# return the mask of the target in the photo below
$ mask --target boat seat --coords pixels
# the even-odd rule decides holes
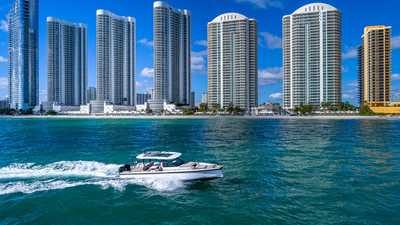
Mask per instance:
[[[146,171],[152,168],[154,164],[154,162],[152,162],[148,164],[143,167],[143,171]]]
[[[183,164],[179,167],[194,167],[198,164],[194,162],[189,162],[184,164]]]
[[[206,169],[209,167],[206,165],[198,165],[194,168],[199,169]]]

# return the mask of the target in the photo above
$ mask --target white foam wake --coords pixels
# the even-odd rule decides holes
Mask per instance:
[[[119,165],[113,164],[106,164],[98,162],[90,161],[63,161],[45,165],[38,165],[30,163],[20,164],[12,164],[6,167],[0,168],[0,179],[30,178],[49,177],[62,177],[60,176],[69,177],[108,177],[117,175]]]
[[[162,192],[169,191],[173,191],[184,187],[183,182],[169,179],[122,179],[118,177],[118,169],[119,165],[113,164],[107,164],[91,161],[62,161],[46,165],[39,165],[30,163],[22,164],[13,164],[0,169],[0,195],[4,195],[16,193],[23,193],[28,194],[38,192],[63,189],[86,185],[96,185],[103,189],[111,188],[118,191],[124,191],[128,185],[141,185],[154,190]]]
[[[86,184],[83,182],[71,182],[59,180],[60,181],[37,181],[30,183],[29,183],[22,181],[12,182],[4,184],[0,184],[0,195],[4,195],[16,193],[21,193],[30,194],[30,193],[46,191],[53,190],[69,188],[78,186]]]

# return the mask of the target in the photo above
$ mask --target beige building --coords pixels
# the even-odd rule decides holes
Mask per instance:
[[[257,106],[258,93],[257,89],[258,85],[257,79],[258,79],[257,71],[258,67],[257,62],[257,24],[255,20],[236,13],[226,13],[217,17],[212,21],[208,23],[208,105],[217,105],[221,108],[233,106],[248,110],[252,107]]]
[[[385,106],[390,104],[391,80],[391,27],[385,26],[368,26],[364,28],[364,33],[362,37],[362,44],[359,50],[359,68],[360,90],[360,105],[366,103],[372,106]]]
[[[301,7],[291,14],[284,16],[282,20],[283,26],[283,107],[286,109],[294,109],[299,106],[304,105],[322,106],[323,103],[337,104],[341,102],[341,29],[341,15],[340,11],[331,5],[320,3],[313,3]]]

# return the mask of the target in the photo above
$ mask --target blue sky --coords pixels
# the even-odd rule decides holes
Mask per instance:
[[[259,36],[259,102],[280,102],[282,81],[281,82],[282,52],[280,45],[281,39],[281,22],[282,16],[290,14],[303,5],[314,2],[305,0],[184,0],[169,0],[168,3],[174,7],[189,9],[192,13],[192,82],[197,101],[201,99],[201,94],[207,90],[207,59],[206,55],[207,23],[220,14],[227,12],[237,12],[258,20]],[[81,22],[88,25],[88,36],[89,86],[95,86],[95,35],[96,9],[107,9],[119,15],[135,17],[137,22],[137,84],[136,82],[138,92],[144,92],[151,89],[153,84],[152,71],[152,8],[153,0],[40,0],[40,15],[39,19],[40,29],[40,92],[43,99],[45,95],[47,86],[47,32],[46,17],[51,16],[74,22]],[[394,99],[400,99],[400,18],[398,11],[400,4],[399,0],[380,0],[378,5],[377,0],[352,1],[338,0],[328,0],[323,2],[330,4],[339,9],[342,13],[343,66],[342,71],[343,100],[357,103],[357,68],[356,47],[360,44],[363,27],[367,25],[376,25],[380,24],[392,26],[393,40],[393,78],[392,86]],[[7,27],[5,21],[12,0],[0,0],[0,98],[7,95]]]

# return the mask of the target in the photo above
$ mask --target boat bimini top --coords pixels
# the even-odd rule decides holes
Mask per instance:
[[[170,161],[175,160],[181,157],[182,154],[177,152],[167,152],[154,151],[150,152],[145,152],[141,154],[139,154],[136,158],[139,160],[155,160],[166,161]]]

